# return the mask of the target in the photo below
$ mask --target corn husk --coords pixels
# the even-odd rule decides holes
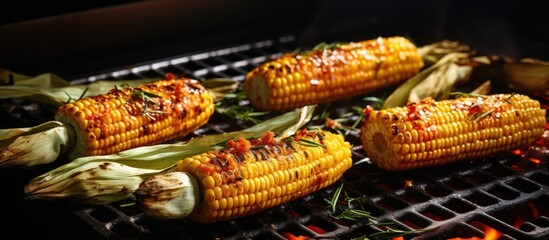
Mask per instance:
[[[10,167],[17,168],[27,168],[51,163],[61,156],[63,148],[73,143],[75,138],[72,129],[57,121],[50,121],[38,126],[23,128],[0,129],[0,168]],[[126,81],[99,81],[86,85],[71,85],[66,81],[53,74],[43,74],[36,77],[30,77],[0,69],[0,81],[11,84],[7,86],[0,86],[0,99],[15,98],[25,98],[44,102],[56,106],[81,98],[105,93],[117,86],[125,85],[134,86],[154,81],[159,79],[145,79]],[[231,79],[210,79],[203,82],[209,92],[218,101],[223,99],[225,93],[232,93],[237,87],[238,83]]]
[[[395,89],[384,102],[381,109],[404,106],[409,102],[413,102],[426,97],[432,97],[435,99],[439,100],[447,98],[458,82],[467,81],[470,76],[473,69],[469,66],[461,66],[457,65],[457,62],[470,56],[468,53],[459,53],[449,53],[443,57],[434,64],[424,69]]]
[[[163,144],[136,148],[110,155],[85,157],[77,159],[41,175],[29,181],[24,189],[29,199],[35,199],[58,200],[63,199],[81,203],[96,204],[105,204],[122,200],[132,195],[142,181],[150,176],[168,171],[181,159],[214,149],[214,145],[235,138],[260,137],[265,131],[272,131],[283,136],[292,134],[310,120],[315,107],[310,105],[275,117],[249,128],[234,132],[196,137],[186,142],[171,144]]]
[[[4,69],[0,69],[0,99],[14,99],[18,98],[32,100],[42,102],[54,106],[59,106],[68,102],[86,97],[99,95],[107,92],[117,86],[126,85],[132,87],[151,82],[158,81],[158,78],[151,78],[132,80],[102,80],[86,84],[73,85],[69,82],[52,73],[45,73],[33,77],[17,73]]]
[[[61,153],[70,142],[69,129],[60,122],[56,121],[50,121],[34,127],[26,128],[0,129],[0,168],[9,167],[33,167],[39,165],[51,163],[59,157]]]
[[[430,66],[434,64],[447,55],[451,53],[462,52],[470,52],[471,50],[470,46],[462,42],[457,41],[445,40],[439,41],[434,43],[419,47],[418,50],[419,54],[421,55],[424,62],[425,66]]]
[[[541,94],[549,97],[549,62],[542,61],[537,59],[525,58],[518,61],[510,61],[503,64],[504,80],[509,86],[512,89],[520,93],[533,95],[534,94]]]

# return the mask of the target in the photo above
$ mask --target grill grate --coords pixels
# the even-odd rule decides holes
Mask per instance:
[[[146,215],[135,206],[123,206],[130,201],[101,206],[70,205],[71,211],[105,238],[120,239],[283,239],[284,232],[316,238],[332,238],[351,239],[379,232],[378,228],[361,222],[357,223],[333,218],[330,209],[324,199],[330,197],[339,184],[343,183],[348,194],[353,197],[367,196],[369,200],[364,209],[380,219],[394,222],[396,227],[409,230],[427,228],[436,230],[406,237],[416,239],[437,239],[483,237],[488,227],[504,234],[500,239],[547,239],[549,235],[549,192],[548,149],[540,149],[514,154],[503,154],[483,160],[403,172],[386,172],[380,170],[370,163],[361,148],[358,132],[350,132],[347,138],[353,145],[353,159],[355,164],[344,176],[340,182],[309,196],[264,212],[229,221],[211,224],[199,224],[183,220],[158,220]],[[295,37],[289,36],[274,40],[270,40],[210,51],[179,56],[108,71],[73,81],[79,83],[92,82],[101,79],[126,79],[163,76],[169,72],[199,79],[226,77],[240,81],[244,79],[245,73],[266,60],[297,49]],[[246,128],[244,123],[231,121],[217,115],[205,126],[195,132],[193,136],[220,133]],[[351,111],[350,107],[343,104],[327,106],[336,114]],[[315,233],[316,227],[321,228],[326,234]],[[537,164],[531,157],[540,160]]]

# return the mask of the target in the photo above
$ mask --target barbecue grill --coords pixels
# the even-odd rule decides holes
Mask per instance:
[[[284,239],[285,233],[317,239],[349,239],[358,238],[382,231],[377,225],[334,218],[331,209],[325,200],[330,198],[339,186],[351,197],[367,197],[363,208],[381,221],[393,223],[389,226],[404,230],[432,229],[409,235],[404,239],[539,239],[549,239],[549,162],[549,131],[543,135],[544,142],[539,142],[527,149],[492,156],[488,158],[429,168],[399,172],[382,171],[371,163],[361,147],[358,131],[350,131],[345,138],[352,144],[354,166],[339,181],[325,189],[298,200],[246,217],[210,224],[199,224],[184,220],[159,220],[146,215],[128,200],[107,205],[84,205],[62,202],[26,201],[22,195],[22,187],[26,181],[63,163],[57,162],[49,166],[28,170],[12,169],[2,171],[0,178],[5,187],[6,208],[13,210],[5,220],[12,223],[7,225],[6,232],[14,231],[19,236],[32,235],[86,239]],[[375,9],[380,10],[390,3],[371,3],[372,15],[365,15],[331,1],[323,1],[315,9],[317,14],[303,13],[314,18],[311,25],[294,29],[288,35],[276,30],[275,36],[266,33],[255,37],[221,44],[218,40],[208,47],[198,44],[201,48],[190,51],[188,46],[168,56],[161,57],[146,55],[121,65],[118,59],[105,68],[104,64],[91,65],[99,70],[74,72],[78,67],[60,69],[74,84],[83,84],[99,80],[132,79],[163,76],[168,72],[197,79],[226,78],[242,81],[249,70],[270,59],[322,41],[362,39],[381,34],[407,34],[419,44],[432,42],[441,37],[460,37],[479,49],[479,53],[491,53],[519,57],[546,58],[548,46],[542,33],[535,30],[513,33],[512,39],[496,41],[497,36],[487,36],[480,32],[488,24],[498,23],[503,28],[511,28],[520,14],[511,12],[513,6],[535,11],[535,8],[518,4],[508,7],[496,7],[498,13],[509,13],[510,17],[499,17],[488,22],[475,22],[484,14],[477,14],[456,2],[432,3],[439,11],[434,13],[424,10],[419,12],[445,16],[449,27],[463,19],[463,25],[476,26],[468,33],[461,32],[463,28],[453,31],[442,29],[432,32],[416,25],[427,20],[421,18],[406,22],[399,28],[380,13],[375,13]],[[14,127],[31,126],[51,119],[56,109],[39,103],[20,100],[1,101],[2,126]],[[250,123],[229,119],[216,114],[209,123],[188,137],[233,131],[248,127]],[[351,111],[352,105],[361,104],[360,98],[321,106],[336,115]],[[328,10],[340,17],[332,21],[325,18]],[[468,13],[477,18],[462,19],[455,16]],[[513,40],[513,47],[498,45]],[[506,32],[510,29],[492,29],[485,31]],[[547,109],[548,99],[539,98]],[[484,2],[483,10],[493,7]],[[350,15],[343,17],[343,10],[349,11]],[[10,230],[20,226],[28,230]],[[416,14],[408,13],[403,18],[412,17]],[[318,26],[326,26],[325,31],[320,31]],[[365,26],[373,28],[359,30]]]

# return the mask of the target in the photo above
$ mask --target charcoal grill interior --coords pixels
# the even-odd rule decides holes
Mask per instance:
[[[519,152],[496,155],[489,158],[411,171],[391,172],[380,170],[371,163],[360,146],[358,131],[350,131],[346,137],[354,146],[352,150],[355,165],[336,183],[325,189],[298,200],[254,215],[213,224],[199,224],[183,220],[158,220],[146,215],[128,200],[103,206],[83,205],[63,202],[23,201],[22,186],[29,179],[56,166],[56,165],[29,170],[12,170],[1,173],[0,180],[5,184],[16,179],[18,184],[8,184],[6,207],[14,206],[16,213],[6,215],[7,232],[13,231],[20,236],[35,235],[51,236],[59,238],[98,239],[285,239],[283,233],[306,236],[314,239],[350,239],[363,237],[381,231],[379,227],[367,223],[335,219],[326,201],[342,183],[344,191],[352,197],[368,197],[364,209],[380,220],[392,222],[392,226],[402,230],[427,229],[432,230],[405,236],[405,239],[421,239],[484,238],[486,232],[493,229],[502,234],[499,239],[549,239],[549,151],[546,146],[538,146]],[[374,14],[371,20],[358,20],[359,14],[352,11],[350,17],[342,19],[338,24],[347,23],[346,27],[328,28],[326,32],[312,30],[257,39],[193,50],[145,61],[137,61],[122,65],[112,65],[107,68],[76,74],[70,71],[65,72],[73,84],[83,84],[99,80],[130,79],[164,76],[167,72],[198,79],[227,78],[242,81],[247,72],[267,60],[323,40],[357,39],[382,33],[389,34],[395,29],[383,30],[378,27],[367,31],[349,32],[358,26],[349,23],[356,19],[360,25],[377,26],[374,22],[387,19]],[[2,102],[3,126],[29,126],[52,118],[55,109],[37,103],[15,100]],[[490,44],[481,40],[477,32],[472,32],[473,36],[461,36],[484,47],[478,51],[542,58],[546,57],[540,51],[549,47],[526,37],[519,39],[513,49],[498,46],[486,47]],[[251,125],[216,114],[210,122],[189,137],[239,130]],[[352,111],[352,106],[361,106],[365,104],[360,98],[319,106],[328,109],[334,116]],[[420,43],[432,42],[443,36],[445,32],[427,33],[410,23],[404,27]],[[322,13],[314,19],[314,26],[325,24],[332,27],[337,26],[325,19],[327,9],[333,4],[335,13],[350,9],[323,0],[317,10]],[[437,9],[446,9],[450,6],[462,6],[451,1],[444,4],[434,3]],[[24,233],[10,228],[22,225],[30,230]],[[381,9],[386,5],[372,3],[372,8]],[[447,24],[458,24],[451,17]],[[316,228],[322,229],[325,233],[317,233]],[[466,25],[474,20],[463,20]],[[459,14],[447,10],[446,14]],[[420,19],[413,23],[425,21]]]

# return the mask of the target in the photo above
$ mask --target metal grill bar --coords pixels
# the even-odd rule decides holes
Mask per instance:
[[[158,220],[146,215],[135,206],[123,206],[126,202],[102,206],[72,206],[72,211],[105,238],[228,239],[283,239],[284,232],[316,238],[335,238],[350,239],[374,233],[381,230],[362,222],[357,223],[333,218],[325,201],[342,182],[348,194],[355,197],[367,196],[370,200],[364,208],[381,220],[393,221],[401,229],[435,229],[410,238],[416,239],[444,239],[456,237],[483,237],[486,226],[504,233],[502,239],[547,239],[549,235],[549,194],[548,152],[541,155],[542,162],[538,164],[529,161],[527,156],[504,154],[484,160],[404,172],[389,172],[381,171],[368,161],[361,147],[358,132],[352,132],[346,137],[353,145],[353,158],[355,165],[344,176],[340,183],[306,197],[261,213],[225,222],[212,224],[199,224],[183,220]],[[248,71],[265,61],[296,49],[295,37],[290,36],[282,38],[178,56],[96,74],[73,82],[78,83],[92,82],[101,79],[128,79],[148,77],[160,77],[169,72],[199,79],[223,77],[242,81]],[[214,117],[207,125],[195,132],[194,136],[232,131],[246,128],[244,124]],[[537,215],[527,216],[520,225],[516,223],[519,213],[536,208]],[[332,111],[342,113],[352,110],[348,107],[334,105]],[[327,233],[319,234],[309,228],[310,224],[323,229]]]

